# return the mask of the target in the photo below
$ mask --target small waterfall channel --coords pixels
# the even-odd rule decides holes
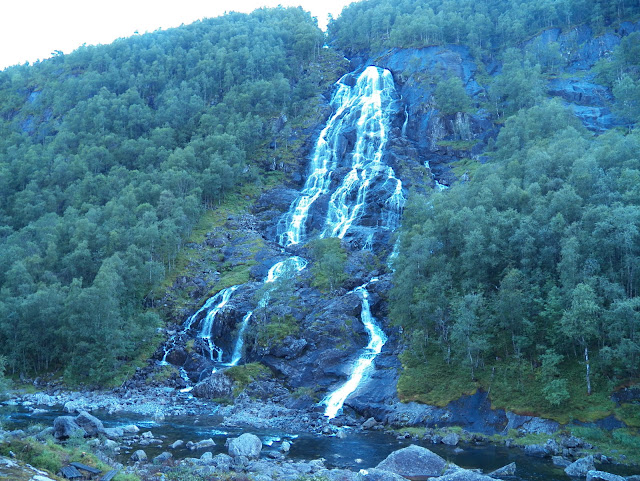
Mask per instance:
[[[320,238],[333,237],[343,238],[356,226],[363,231],[366,238],[365,248],[370,248],[373,237],[380,229],[393,232],[399,224],[405,200],[402,184],[391,167],[384,163],[384,155],[391,131],[391,119],[398,111],[397,97],[391,71],[369,65],[355,80],[353,74],[347,74],[338,81],[331,103],[334,112],[321,132],[311,155],[308,176],[302,190],[279,221],[277,228],[277,242],[285,249],[311,240],[309,225],[312,209],[320,209],[318,199],[327,198],[324,225],[316,236]],[[369,341],[353,364],[348,380],[320,401],[326,407],[325,416],[330,419],[339,413],[346,399],[360,384],[388,339],[371,313],[367,288],[373,279],[352,291],[362,300],[361,320],[369,336]],[[183,334],[199,322],[200,326],[198,336],[207,343],[211,360],[228,366],[238,365],[243,357],[244,335],[254,311],[247,311],[239,324],[237,339],[229,363],[223,364],[223,350],[216,345],[211,333],[218,314],[223,311],[232,297],[243,286],[232,286],[217,293],[184,323]],[[263,282],[266,286],[280,278],[290,278],[305,269],[307,261],[297,256],[292,256],[272,266]],[[368,197],[373,186],[385,195],[377,195],[380,213],[377,225],[361,226],[359,221],[369,209]],[[256,307],[265,307],[268,303],[272,289],[268,288]],[[165,347],[164,363],[175,341],[170,338]],[[348,153],[345,136],[353,135],[352,147]],[[334,178],[337,168],[348,172],[339,179]],[[197,321],[205,311],[205,317]]]

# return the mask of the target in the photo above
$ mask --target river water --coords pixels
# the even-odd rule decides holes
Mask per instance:
[[[147,416],[123,413],[115,415],[97,411],[94,415],[103,421],[106,428],[136,424],[142,432],[151,431],[154,437],[163,441],[162,446],[141,446],[133,445],[123,449],[117,460],[128,464],[130,454],[137,449],[144,449],[150,458],[164,451],[171,451],[175,458],[200,457],[204,451],[210,451],[214,454],[226,453],[225,442],[228,438],[236,437],[245,432],[250,432],[259,436],[263,443],[263,456],[268,456],[270,451],[278,451],[282,441],[288,440],[291,444],[288,460],[308,460],[324,458],[326,467],[358,470],[374,467],[392,452],[412,444],[421,445],[435,452],[447,460],[465,468],[478,468],[487,473],[512,462],[517,464],[517,476],[509,479],[520,481],[566,481],[570,479],[561,469],[553,465],[549,459],[537,458],[524,455],[523,451],[490,444],[475,446],[461,444],[462,451],[457,453],[454,447],[407,439],[398,439],[394,436],[377,431],[361,432],[346,429],[344,438],[332,436],[237,427],[221,426],[222,418],[218,415],[180,416],[168,417],[160,421],[153,421]],[[56,407],[32,413],[19,408],[0,408],[0,420],[5,429],[22,429],[37,422],[45,427],[52,426],[55,417],[68,414]],[[167,446],[177,440],[197,442],[211,437],[216,443],[216,447],[193,451],[183,448],[170,450]],[[606,471],[626,475],[637,473],[638,469],[613,465],[601,466]]]

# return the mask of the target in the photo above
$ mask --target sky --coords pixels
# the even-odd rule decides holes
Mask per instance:
[[[292,6],[301,6],[317,18],[321,28],[325,29],[328,13],[337,18],[343,7],[355,0],[8,0],[0,9],[0,69],[13,65],[47,59],[55,51],[61,51],[67,54],[82,45],[108,44],[118,38],[155,31],[160,28],[165,29],[191,23],[199,19],[218,16],[228,11],[250,12],[259,7]]]

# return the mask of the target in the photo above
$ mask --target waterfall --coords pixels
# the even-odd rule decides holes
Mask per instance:
[[[345,147],[344,133],[355,127],[356,138],[350,161],[351,171],[346,175],[341,184],[331,195],[324,230],[320,237],[343,237],[349,228],[362,214],[369,185],[380,171],[388,168],[381,163],[389,133],[390,117],[395,111],[394,89],[393,77],[389,71],[370,66],[365,69],[352,87],[347,84],[351,74],[347,74],[337,82],[338,87],[330,104],[336,109],[318,138],[310,162],[310,172],[302,191],[278,224],[278,241],[282,246],[297,245],[305,239],[309,210],[321,196],[330,193],[331,177],[341,160],[341,149]]]
[[[263,280],[264,284],[268,284],[273,283],[280,278],[290,278],[305,268],[307,264],[306,260],[298,256],[292,256],[273,265],[268,272],[267,277]],[[236,366],[242,358],[242,351],[244,344],[244,334],[254,311],[249,311],[243,318],[238,334],[231,361],[229,366]],[[275,287],[266,291],[258,303],[258,307],[266,307],[269,301],[271,293]]]
[[[347,381],[340,387],[325,398],[322,402],[326,407],[324,415],[330,419],[334,418],[343,406],[344,402],[351,393],[355,391],[375,358],[381,351],[387,340],[386,336],[382,329],[376,324],[375,319],[371,314],[369,300],[369,294],[366,288],[368,283],[357,288],[353,291],[360,296],[362,305],[361,318],[363,324],[369,335],[369,342],[354,364],[353,370]]]
[[[313,206],[328,205],[324,220],[314,212],[314,225],[320,229],[316,237],[344,237],[368,213],[368,223],[363,222],[361,233],[363,249],[374,250],[376,229],[373,225],[371,214],[379,214],[375,219],[378,228],[392,232],[398,227],[405,201],[402,183],[396,176],[392,167],[384,163],[384,156],[391,129],[391,119],[397,112],[398,107],[392,74],[387,70],[368,66],[354,81],[353,74],[347,74],[338,81],[331,102],[334,112],[321,132],[310,157],[309,174],[302,190],[277,224],[277,241],[284,248],[306,242],[310,236],[310,211]],[[332,419],[339,412],[348,396],[357,388],[387,340],[386,336],[371,313],[367,283],[351,292],[359,296],[362,305],[361,320],[369,336],[369,342],[359,355],[346,382],[325,398],[326,416]],[[212,338],[212,331],[216,317],[240,286],[233,286],[219,292],[185,322],[183,333],[191,329],[202,313],[206,312],[198,336],[208,342],[211,360],[222,363],[222,349],[216,346]],[[266,308],[275,289],[277,280],[291,278],[307,267],[307,260],[297,256],[291,256],[273,265],[263,280],[265,288],[256,308]],[[234,366],[242,361],[246,328],[250,325],[255,310],[249,310],[244,315],[238,327],[237,337],[229,365]],[[375,188],[375,202],[368,201],[368,195]],[[408,118],[405,110],[405,127]]]
[[[395,113],[394,88],[393,78],[390,72],[369,66],[360,76],[352,93],[357,96],[353,104],[358,108],[349,113],[358,116],[355,122],[356,130],[356,140],[351,157],[351,169],[330,197],[324,230],[320,237],[336,237],[343,238],[348,230],[363,214],[366,207],[366,199],[369,188],[376,177],[394,170],[383,164],[382,159],[389,136],[391,116]]]
[[[223,351],[220,347],[216,346],[212,339],[212,330],[216,316],[224,307],[228,302],[232,295],[240,286],[236,285],[222,290],[206,302],[205,305],[192,316],[188,319],[186,330],[190,328],[198,314],[204,310],[208,311],[202,322],[202,326],[199,335],[199,337],[207,341],[209,347],[210,357],[213,361],[222,362]],[[214,351],[217,355],[214,360]]]

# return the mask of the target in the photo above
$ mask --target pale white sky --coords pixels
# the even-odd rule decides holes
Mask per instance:
[[[227,11],[250,12],[259,7],[292,6],[301,6],[318,18],[319,26],[325,29],[328,13],[337,18],[343,7],[355,0],[105,0],[3,0],[0,9],[0,69],[13,65],[49,58],[55,49],[68,54],[81,45],[108,44],[117,38],[132,36],[137,30],[140,34],[160,29],[165,29],[191,23],[202,18],[219,16]]]

